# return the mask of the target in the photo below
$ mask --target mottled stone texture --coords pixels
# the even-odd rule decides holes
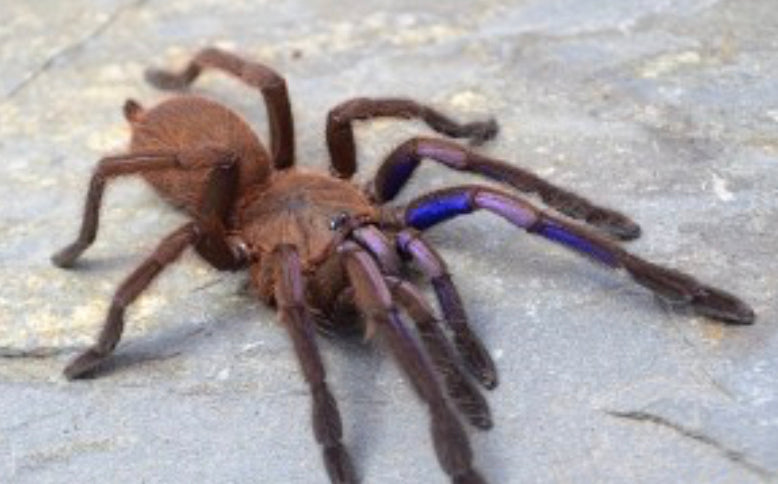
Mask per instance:
[[[231,482],[322,483],[327,479],[309,425],[309,398],[285,333],[275,326],[275,316],[243,288],[245,276],[214,273],[189,254],[129,310],[127,331],[110,371],[94,381],[66,383],[59,373],[66,360],[94,337],[118,281],[181,219],[139,181],[121,181],[110,188],[98,241],[74,271],[51,267],[47,257],[75,235],[89,172],[100,155],[122,151],[129,134],[119,108],[128,96],[150,105],[165,96],[143,83],[143,67],[180,65],[201,46],[219,45],[269,63],[287,76],[297,121],[299,164],[321,167],[325,162],[324,121],[328,108],[353,95],[398,95],[424,99],[464,120],[494,115],[503,126],[499,138],[484,148],[487,153],[530,168],[564,186],[633,215],[644,227],[644,237],[628,245],[638,254],[685,270],[745,297],[759,314],[756,326],[733,328],[671,311],[635,285],[557,247],[518,232],[492,216],[478,214],[438,227],[429,235],[449,261],[476,326],[497,359],[502,385],[489,395],[496,424],[494,431],[472,435],[478,463],[490,482],[763,482],[778,479],[778,197],[778,8],[773,0],[689,0],[357,1],[71,1],[2,1],[0,35],[0,407],[0,479],[4,482]],[[344,417],[345,440],[366,483],[445,482],[430,445],[427,416],[384,351],[371,343],[323,341],[323,351]],[[373,172],[382,156],[412,133],[427,132],[418,124],[381,121],[358,129],[362,181]],[[221,76],[207,75],[195,88],[241,110],[264,136],[266,126],[258,95]],[[426,164],[403,197],[467,178]]]

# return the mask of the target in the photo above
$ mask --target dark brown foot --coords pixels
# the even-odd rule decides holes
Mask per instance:
[[[351,460],[346,450],[340,443],[335,446],[323,450],[325,464],[330,480],[334,484],[356,484],[358,480],[352,466]]]
[[[724,291],[706,286],[703,291],[695,295],[692,302],[692,306],[696,313],[709,317],[723,321],[729,324],[753,324],[755,320],[755,312],[746,304],[734,296]]]
[[[61,268],[69,268],[73,266],[76,260],[83,252],[87,248],[82,244],[74,243],[67,246],[53,255],[51,258],[53,264]]]
[[[494,118],[488,120],[483,122],[475,122],[464,125],[463,131],[468,139],[471,146],[480,146],[492,139],[498,134],[499,130],[498,124]]]
[[[489,407],[484,398],[467,380],[461,379],[446,378],[446,386],[449,394],[459,410],[471,425],[481,430],[488,430],[493,427],[493,423]]]
[[[187,72],[177,73],[159,69],[150,68],[145,71],[144,76],[147,82],[157,88],[163,90],[184,90],[192,81],[194,77],[186,76]]]
[[[484,482],[472,466],[472,453],[466,433],[454,415],[443,405],[432,409],[432,416],[431,427],[434,446],[441,466],[447,474],[451,476],[452,482],[459,483],[475,484]]]
[[[624,266],[631,274],[635,281],[653,291],[672,305],[688,308],[698,314],[719,320],[729,324],[752,324],[755,319],[755,314],[752,308],[735,296],[725,291],[705,285],[688,275],[676,270],[663,267],[640,260],[636,256],[625,257]]]
[[[75,358],[68,364],[63,372],[67,379],[70,380],[78,379],[83,377],[94,370],[107,358],[108,354],[101,354],[91,348]]]
[[[494,389],[498,384],[498,379],[496,367],[491,357],[488,352],[474,334],[464,331],[455,336],[455,344],[459,353],[464,360],[468,371],[487,389]]]
[[[452,480],[453,484],[488,484],[476,471],[472,470],[464,475],[454,477]]]
[[[557,208],[560,212],[572,217],[585,220],[589,224],[600,229],[614,238],[625,241],[629,241],[639,238],[641,234],[641,227],[636,223],[627,217],[617,212],[607,209],[601,208],[590,212],[588,216],[584,215],[566,213],[561,206]]]

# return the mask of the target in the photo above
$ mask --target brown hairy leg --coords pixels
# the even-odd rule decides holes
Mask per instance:
[[[315,340],[315,328],[304,300],[304,283],[299,258],[294,248],[286,244],[277,248],[275,255],[275,298],[280,318],[291,338],[305,378],[310,387],[313,399],[313,426],[316,439],[322,447],[324,460],[331,482],[335,484],[351,484],[357,482],[348,453],[341,442],[342,434],[341,418],[335,400],[327,387],[325,370]]]
[[[134,175],[159,170],[179,169],[183,170],[206,169],[213,170],[206,188],[206,195],[201,210],[205,210],[200,217],[200,221],[208,220],[211,227],[216,231],[211,215],[218,216],[220,220],[225,216],[232,201],[232,191],[236,178],[236,160],[229,152],[209,147],[191,149],[180,153],[134,153],[105,157],[100,160],[91,178],[86,198],[81,227],[76,240],[52,256],[52,262],[59,267],[66,268],[71,267],[79,256],[94,242],[99,224],[99,213],[106,184],[108,180],[121,176]],[[204,251],[198,250],[210,263],[209,253],[214,253],[213,262],[216,268],[221,268],[219,262],[221,255],[214,252],[225,248],[208,249],[204,244]],[[206,239],[206,244],[210,244],[214,237],[210,236]],[[205,228],[204,232],[212,235],[212,231]],[[219,245],[218,241],[211,245]]]
[[[224,224],[229,216],[229,212],[234,202],[238,178],[238,161],[231,154],[227,153],[222,158],[223,162],[211,168],[206,184],[205,190],[201,205],[195,215],[202,233],[195,245],[195,250],[216,269],[233,271],[244,267],[248,259],[244,243],[228,239]]]
[[[285,80],[271,68],[259,63],[247,61],[236,55],[216,48],[206,48],[199,52],[182,71],[177,72],[155,69],[146,70],[146,80],[157,88],[168,90],[179,90],[185,88],[195,81],[204,69],[210,68],[224,71],[236,77],[250,86],[259,89],[265,101],[270,130],[270,139],[273,164],[277,169],[289,168],[294,164],[295,148],[293,118]]]
[[[490,158],[470,150],[454,142],[439,139],[418,137],[413,138],[402,144],[389,155],[379,168],[372,185],[373,197],[379,202],[385,203],[393,199],[406,183],[422,159],[429,159],[456,170],[475,173],[511,186],[519,191],[537,194],[546,205],[563,214],[572,218],[581,220],[613,237],[624,240],[636,239],[640,234],[640,227],[628,217],[616,211],[598,206],[578,195],[553,185],[532,173],[502,161]]]
[[[76,240],[52,256],[52,262],[56,265],[63,268],[71,267],[75,261],[95,240],[99,222],[99,212],[106,181],[115,177],[136,174],[151,170],[168,169],[180,166],[180,162],[176,154],[166,153],[132,153],[130,154],[105,157],[100,160],[91,178],[86,199],[81,227]]]
[[[341,103],[329,112],[327,120],[327,142],[334,174],[341,178],[349,178],[357,171],[356,150],[352,122],[359,120],[366,120],[379,117],[390,117],[404,119],[419,118],[435,131],[454,138],[469,138],[472,145],[479,145],[493,138],[498,133],[498,125],[493,119],[483,122],[458,123],[429,106],[408,99],[396,98],[356,98]]]
[[[196,224],[190,222],[179,228],[164,239],[150,256],[123,281],[114,295],[106,320],[96,343],[69,363],[63,372],[68,379],[80,378],[95,368],[110,355],[120,339],[124,326],[124,314],[126,307],[134,301],[149,285],[156,276],[168,265],[177,259],[186,248],[197,241],[199,234]]]
[[[485,482],[472,466],[472,452],[467,435],[453,412],[448,405],[431,368],[418,347],[401,323],[389,289],[380,270],[369,254],[352,242],[344,242],[339,248],[347,274],[354,289],[356,302],[360,310],[387,343],[391,352],[397,360],[402,370],[407,374],[414,389],[430,409],[433,442],[440,465],[456,484],[481,484]]]
[[[191,245],[210,263],[218,269],[235,269],[245,265],[245,256],[239,246],[234,246],[225,238],[221,218],[233,195],[228,189],[233,186],[237,177],[237,165],[231,156],[217,158],[225,161],[225,164],[213,166],[209,175],[202,206],[196,215],[197,221],[187,223],[164,239],[152,254],[132,273],[123,282],[116,291],[103,328],[96,344],[73,360],[65,369],[65,375],[70,379],[77,378],[91,371],[110,355],[121,337],[124,325],[124,314],[126,307],[136,299],[165,267],[176,260],[187,247]],[[96,230],[100,195],[102,191],[94,196],[98,199],[90,203],[91,197],[86,200],[89,216],[84,219],[92,239]]]

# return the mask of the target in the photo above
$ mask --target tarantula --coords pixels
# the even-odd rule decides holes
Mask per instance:
[[[112,353],[122,334],[125,309],[149,286],[150,282],[190,246],[215,269],[232,271],[248,267],[254,287],[264,302],[275,307],[291,339],[312,396],[313,427],[332,483],[350,483],[358,481],[342,442],[341,419],[328,385],[315,338],[315,328],[329,332],[355,328],[385,341],[418,395],[429,407],[433,440],[439,464],[455,483],[485,483],[473,465],[469,440],[456,412],[478,429],[492,427],[489,407],[472,380],[490,390],[498,384],[496,366],[469,324],[459,295],[442,258],[420,233],[455,216],[483,209],[504,218],[513,225],[574,250],[609,268],[626,270],[634,280],[664,298],[726,323],[749,324],[755,313],[735,296],[701,283],[686,274],[647,262],[621,249],[613,239],[628,240],[639,236],[641,228],[627,217],[553,185],[524,170],[443,139],[415,137],[400,145],[386,158],[365,190],[349,181],[357,170],[352,122],[378,117],[419,118],[438,133],[480,144],[497,135],[495,121],[457,123],[432,108],[406,99],[353,99],[336,106],[328,115],[326,133],[331,163],[331,174],[295,169],[293,120],[285,80],[270,68],[210,47],[198,53],[182,72],[147,70],[147,80],[161,89],[180,90],[192,83],[205,68],[225,71],[260,91],[266,104],[270,134],[270,154],[242,118],[219,103],[192,95],[177,95],[148,110],[131,99],[124,104],[124,114],[133,129],[128,153],[101,158],[91,178],[80,233],[75,241],[52,257],[57,267],[70,267],[95,239],[102,196],[107,180],[126,175],[140,175],[165,199],[188,214],[192,219],[171,233],[118,287],[96,343],[69,363],[64,372],[69,380],[89,375]],[[524,192],[537,194],[550,211],[541,210],[517,195],[486,186],[466,185],[432,191],[403,206],[388,206],[425,158],[457,170],[479,174]],[[433,286],[443,318],[439,319],[402,270],[410,260]],[[400,317],[403,310],[415,324],[416,337]],[[351,317],[358,311],[364,319]]]

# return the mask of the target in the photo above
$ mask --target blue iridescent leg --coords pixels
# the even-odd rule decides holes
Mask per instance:
[[[468,370],[486,389],[494,389],[498,383],[498,378],[496,366],[488,352],[478,336],[474,333],[470,327],[465,309],[458,291],[452,280],[445,262],[435,249],[421,237],[417,230],[404,229],[397,236],[397,246],[400,252],[411,259],[421,270],[430,281],[435,292],[443,316],[443,320],[453,334],[454,343]]]
[[[541,236],[586,256],[610,268],[626,270],[635,281],[676,305],[689,307],[699,314],[733,324],[751,324],[756,316],[751,308],[732,294],[703,284],[686,274],[651,263],[629,253],[606,238],[567,221],[543,212],[528,202],[512,195],[491,188],[479,186],[461,186],[433,192],[411,201],[405,208],[403,215],[405,225],[423,230],[460,215],[483,209],[496,214],[528,232]]]
[[[371,195],[377,202],[386,202],[391,200],[399,193],[423,159],[430,159],[455,170],[476,173],[508,185],[522,192],[537,194],[543,202],[551,208],[569,217],[581,220],[611,236],[623,240],[630,240],[640,236],[640,226],[621,213],[595,205],[584,198],[556,186],[527,171],[502,161],[483,156],[451,141],[431,138],[413,138],[402,144],[390,154],[380,167],[373,182]]]

